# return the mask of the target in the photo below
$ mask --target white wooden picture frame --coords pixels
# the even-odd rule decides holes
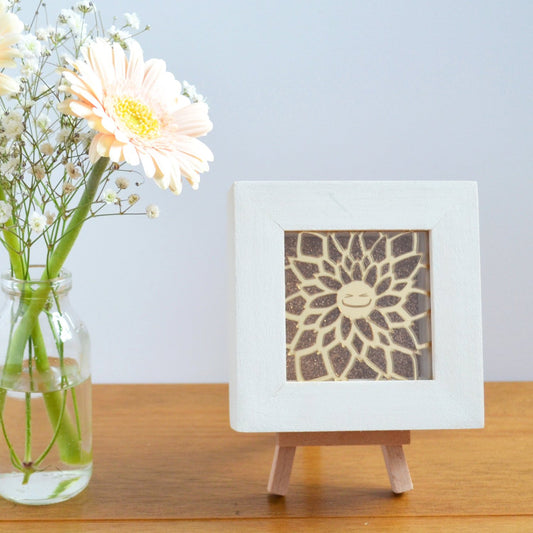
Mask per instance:
[[[472,181],[250,181],[235,183],[230,194],[229,211],[233,313],[230,385],[230,420],[234,430],[252,432],[355,431],[466,428],[483,427],[484,420],[480,272],[477,185]],[[335,231],[364,232],[428,232],[430,269],[431,379],[396,380],[292,381],[287,379],[285,292],[285,232],[330,232]]]

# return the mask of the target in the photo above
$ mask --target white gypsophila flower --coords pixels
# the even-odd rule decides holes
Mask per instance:
[[[77,2],[76,9],[82,13],[86,14],[91,12],[96,9],[92,1],[88,1],[87,0],[83,1]]]
[[[137,194],[132,194],[128,196],[128,202],[130,205],[134,205],[135,204],[140,200],[140,196]]]
[[[0,223],[3,224],[9,220],[11,216],[12,212],[12,206],[6,202],[4,201],[0,201]]]
[[[22,64],[20,72],[23,78],[28,78],[39,71],[39,63],[37,59],[33,58],[26,58],[22,60]]]
[[[44,143],[42,143],[39,148],[41,153],[45,155],[49,156],[53,155],[54,151],[55,151],[53,146],[50,143],[46,142]]]
[[[124,13],[124,16],[126,20],[126,26],[128,26],[135,30],[138,30],[140,26],[140,22],[138,17],[136,13]]]
[[[29,111],[35,106],[36,102],[30,95],[23,95],[24,101],[22,106],[25,111]]]
[[[93,129],[89,131],[83,132],[79,134],[79,136],[78,141],[82,144],[87,148],[88,148],[92,141],[96,133]]]
[[[156,204],[151,204],[146,207],[146,213],[148,217],[148,218],[153,219],[158,218],[160,213],[159,208]]]
[[[59,27],[58,27],[51,29],[54,30],[50,32],[49,37],[50,41],[54,44],[59,44],[66,36],[67,30],[66,32],[65,28]]]
[[[32,167],[32,172],[35,178],[40,181],[41,180],[46,176],[46,172],[44,167],[42,165],[38,164]]]
[[[67,140],[70,136],[72,132],[72,129],[67,127],[62,127],[57,134],[56,139],[58,143],[63,143],[67,141]]]
[[[74,180],[78,179],[81,175],[81,172],[79,168],[71,162],[69,162],[65,165],[65,169],[70,179]]]
[[[122,190],[127,189],[129,185],[129,181],[127,178],[123,177],[120,177],[116,179],[115,183],[117,187],[118,188]]]
[[[79,17],[80,16],[71,9],[61,9],[57,19],[59,24],[68,25],[70,20],[75,17]]]
[[[19,159],[16,157],[11,157],[7,161],[0,163],[0,175],[8,179],[12,178],[18,170],[19,164]]]
[[[46,115],[43,111],[38,117],[36,121],[37,126],[38,126],[41,131],[46,132],[49,128],[51,121],[48,115]]]
[[[37,59],[41,56],[42,52],[42,46],[40,41],[35,35],[31,34],[23,34],[19,43],[18,47],[24,59]]]
[[[117,195],[115,191],[109,188],[104,191],[103,195],[103,199],[106,203],[111,204],[113,204],[117,202]]]
[[[205,97],[199,93],[194,85],[190,84],[186,81],[183,81],[182,86],[182,94],[186,96],[190,99],[193,104],[198,102],[205,103]]]
[[[58,22],[66,26],[72,33],[76,39],[77,43],[85,37],[86,33],[86,25],[82,17],[77,13],[71,9],[62,9],[58,18]]]
[[[111,40],[120,44],[127,44],[127,40],[132,36],[128,31],[118,29],[114,24],[107,30],[107,32]]]
[[[79,44],[83,41],[86,36],[87,32],[87,27],[82,18],[78,16],[75,20],[71,20],[71,24],[69,24],[69,27],[76,38],[76,42]]]
[[[44,214],[34,211],[30,216],[28,222],[33,234],[40,234],[43,232],[46,227],[46,217]]]
[[[14,139],[22,134],[24,130],[23,115],[18,111],[12,110],[3,116],[1,121],[2,129],[4,130],[4,134],[8,140]]]
[[[44,41],[48,40],[53,33],[55,29],[50,26],[49,26],[45,28],[38,28],[35,33],[36,38],[40,41]]]
[[[52,225],[56,218],[56,214],[52,212],[48,211],[45,212],[46,221],[47,225]]]
[[[76,187],[71,183],[68,183],[68,182],[64,184],[63,189],[63,193],[65,194],[69,194],[75,191]]]

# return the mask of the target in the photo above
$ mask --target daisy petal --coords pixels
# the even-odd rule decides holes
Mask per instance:
[[[211,132],[212,124],[208,116],[208,107],[203,103],[191,103],[187,97],[180,94],[181,85],[167,69],[165,62],[159,58],[144,61],[142,50],[136,42],[131,42],[129,60],[119,45],[112,45],[99,38],[83,52],[84,60],[71,61],[72,69],[64,71],[63,75],[67,83],[59,89],[70,96],[58,106],[62,112],[86,119],[89,126],[98,132],[91,143],[89,150],[89,158],[93,162],[104,156],[117,163],[126,161],[131,165],[142,165],[146,176],[154,179],[159,187],[170,190],[177,195],[182,191],[182,175],[197,189],[201,174],[209,169],[208,162],[213,160],[213,155],[207,146],[196,138]]]
[[[129,143],[125,143],[123,149],[124,157],[128,164],[135,166],[139,164],[140,160],[139,155],[136,149]]]

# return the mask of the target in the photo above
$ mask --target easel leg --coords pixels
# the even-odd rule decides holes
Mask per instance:
[[[296,447],[292,446],[285,447],[276,443],[275,451],[267,489],[270,494],[282,495],[283,496],[287,494],[292,467],[296,449]]]
[[[412,490],[413,486],[402,445],[392,446],[385,445],[381,447],[389,477],[393,493],[398,494]]]

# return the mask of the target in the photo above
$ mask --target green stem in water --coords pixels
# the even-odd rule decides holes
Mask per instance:
[[[25,395],[26,419],[26,429],[25,446],[25,450],[23,466],[26,468],[31,465],[31,453],[32,445],[31,447],[32,435],[31,424],[32,420],[31,413],[31,392],[26,392]],[[23,485],[28,483],[31,473],[32,469],[27,469],[29,470],[25,470],[23,479],[22,483]]]
[[[77,434],[76,428],[68,416],[63,416],[64,412],[65,397],[62,392],[58,391],[44,392],[43,396],[49,419],[52,427],[57,428],[57,440],[60,452],[61,459],[65,462],[71,464],[76,464],[88,462],[90,458],[81,448]],[[45,344],[40,327],[34,329],[32,336],[35,349],[35,361],[38,372],[43,375],[50,371],[50,366],[49,361],[46,355]],[[77,418],[80,416],[76,413]]]
[[[18,470],[23,471],[24,469],[16,453],[13,445],[10,440],[6,429],[4,420],[2,415],[0,418],[0,423],[2,430],[3,435],[9,450],[10,454],[10,458],[13,466]]]
[[[73,386],[70,390],[72,398],[73,407],[75,415],[76,426],[78,438],[80,441],[82,438],[81,424],[80,421],[79,412],[76,392],[74,387]]]
[[[25,395],[26,421],[26,435],[25,448],[24,463],[31,463],[31,441],[32,437],[31,426],[31,422],[32,418],[31,413],[31,392],[26,392]]]
[[[51,440],[46,448],[38,459],[34,463],[33,465],[36,469],[46,457],[52,448],[59,434],[61,428],[58,423],[55,428],[53,436]],[[67,391],[63,391],[62,395],[63,395],[60,414],[60,423],[63,424],[63,417],[66,406],[67,398]],[[87,461],[91,458],[87,458]]]

